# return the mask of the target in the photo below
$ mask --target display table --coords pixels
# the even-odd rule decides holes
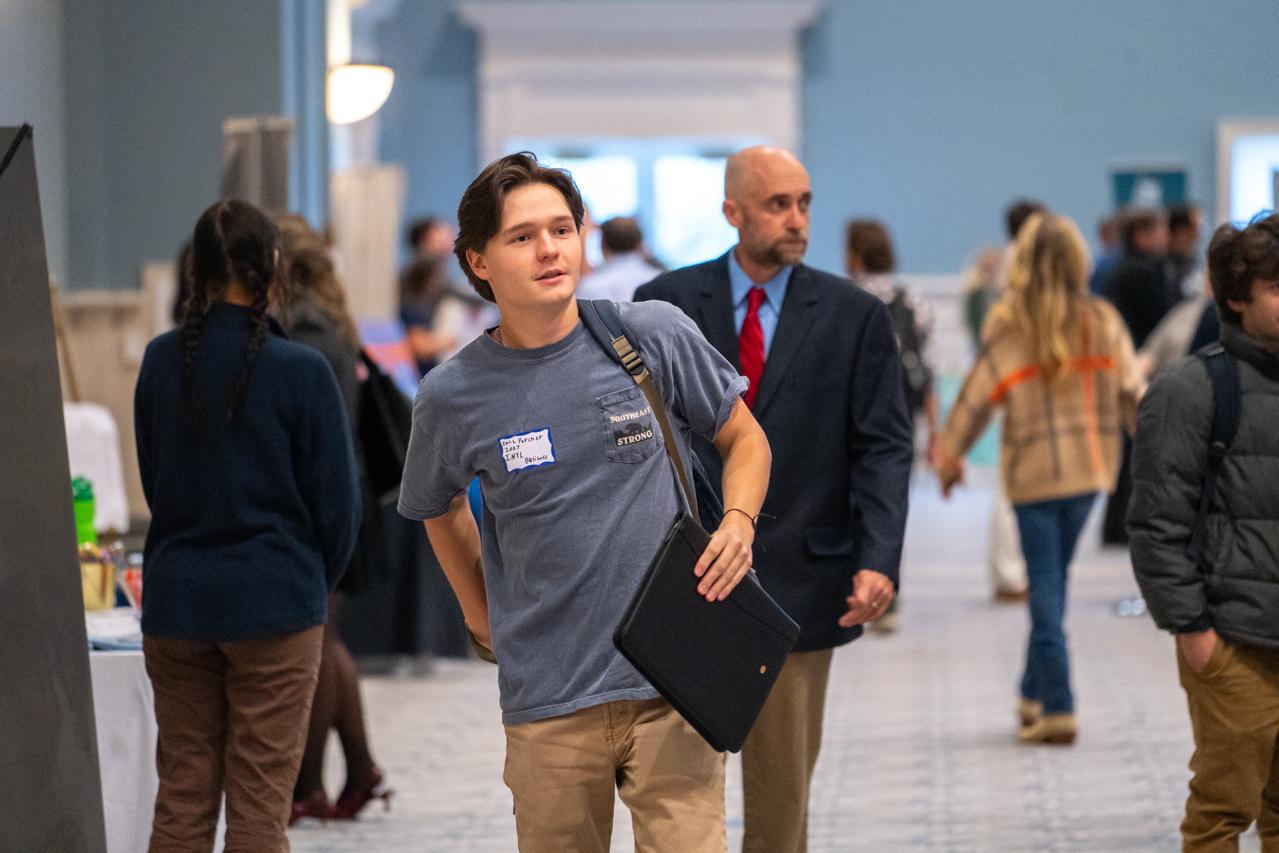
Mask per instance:
[[[143,654],[140,650],[126,651],[94,651],[89,652],[108,853],[142,853],[148,846],[158,783],[155,764],[157,734],[152,687],[146,674]],[[85,614],[90,636],[108,633],[120,635],[130,616],[126,608],[110,612]],[[223,850],[224,817],[219,822],[215,852]]]
[[[138,853],[147,849],[158,782],[155,767],[156,728],[152,692],[141,651],[91,651],[90,661],[108,853]]]

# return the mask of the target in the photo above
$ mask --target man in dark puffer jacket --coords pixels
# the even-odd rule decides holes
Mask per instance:
[[[1180,680],[1187,694],[1195,742],[1190,789],[1182,829],[1184,851],[1236,850],[1239,835],[1256,819],[1263,850],[1279,850],[1279,544],[1279,214],[1238,229],[1227,223],[1216,232],[1209,250],[1209,273],[1221,319],[1221,344],[1237,360],[1242,400],[1238,430],[1221,467],[1206,526],[1202,557],[1196,565],[1185,554],[1198,509],[1214,409],[1212,385],[1203,362],[1191,356],[1157,377],[1140,405],[1133,461],[1133,498],[1127,521],[1135,573],[1157,626],[1176,634]]]

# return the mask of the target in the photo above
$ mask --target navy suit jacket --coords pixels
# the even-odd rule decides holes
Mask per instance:
[[[854,573],[864,568],[880,572],[898,583],[913,450],[912,431],[905,404],[900,358],[886,305],[847,280],[799,264],[793,269],[752,411],[769,439],[774,461],[768,490],[754,546],[754,565],[763,586],[802,628],[794,651],[811,651],[843,645],[861,635],[861,627],[841,628],[837,621],[846,611]],[[726,256],[661,275],[636,291],[635,301],[658,299],[673,303],[693,319],[709,342],[740,371],[739,349]],[[712,443],[695,435],[695,450],[718,488],[723,465]]]

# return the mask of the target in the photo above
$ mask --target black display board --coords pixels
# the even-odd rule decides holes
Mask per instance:
[[[0,851],[7,853],[106,853],[106,845],[90,675],[58,365],[31,131],[24,128],[0,128],[0,305]]]

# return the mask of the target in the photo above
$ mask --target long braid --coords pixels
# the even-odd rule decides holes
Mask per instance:
[[[244,408],[251,370],[268,334],[268,311],[275,288],[284,291],[286,283],[277,268],[278,230],[261,211],[243,201],[225,200],[213,205],[202,214],[193,234],[189,281],[192,289],[182,326],[182,375],[188,419],[197,431],[202,417],[196,386],[196,365],[201,335],[208,313],[215,302],[225,301],[229,287],[236,285],[248,295],[250,312],[249,333],[239,373],[235,379],[225,412],[229,422]]]
[[[245,270],[240,275],[240,280],[253,295],[253,302],[250,308],[250,333],[239,375],[237,377],[226,413],[228,421],[233,420],[235,416],[244,406],[251,369],[259,351],[266,339],[268,330],[267,312],[269,305],[269,286],[261,281],[261,273],[256,270]]]
[[[207,302],[203,297],[205,286],[201,283],[192,288],[192,293],[184,312],[181,333],[182,382],[184,413],[190,426],[198,430],[203,416],[202,407],[196,389],[195,368],[200,339],[207,311]]]
[[[195,371],[201,336],[210,304],[208,282],[204,276],[195,276],[193,254],[186,251],[183,258],[183,267],[178,274],[188,282],[188,292],[181,308],[181,379],[184,413],[188,426],[198,432],[203,419],[203,408],[197,393]]]

